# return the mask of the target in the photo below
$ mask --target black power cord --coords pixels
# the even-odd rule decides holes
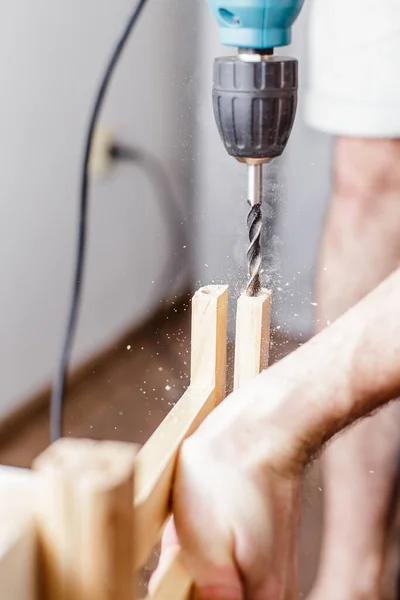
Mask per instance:
[[[65,392],[67,372],[74,338],[81,296],[86,250],[89,176],[89,164],[93,141],[98,119],[110,81],[122,52],[131,33],[145,5],[147,0],[139,0],[132,13],[112,54],[98,89],[89,122],[86,138],[84,156],[82,167],[80,190],[78,234],[72,295],[65,335],[63,342],[61,355],[51,397],[50,432],[52,443],[62,436],[63,423],[63,404]]]

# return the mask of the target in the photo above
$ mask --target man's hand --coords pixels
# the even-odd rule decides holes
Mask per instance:
[[[293,473],[293,463],[285,469],[284,450],[279,457],[279,444],[274,448],[274,456],[258,455],[255,447],[243,447],[241,440],[243,433],[243,419],[231,417],[237,412],[234,407],[247,405],[250,397],[236,392],[223,403],[182,447],[177,470],[173,501],[175,524],[171,521],[164,535],[160,564],[150,586],[162,574],[168,552],[180,542],[183,550],[183,559],[196,584],[200,598],[210,600],[239,600],[243,598],[291,600],[297,598],[296,548],[300,478],[300,469]]]
[[[187,566],[204,599],[294,600],[297,596],[296,549],[299,491],[303,467],[324,444],[341,430],[400,395],[400,268],[373,292],[328,328],[255,379],[250,385],[233,394],[219,405],[194,434],[183,445],[178,462],[173,501],[177,532]]]

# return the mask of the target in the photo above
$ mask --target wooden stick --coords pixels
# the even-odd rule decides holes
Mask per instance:
[[[191,384],[216,388],[216,403],[220,402],[226,395],[226,352],[228,297],[228,286],[222,285],[210,285],[201,288],[195,293],[192,302],[192,329],[191,352]]]
[[[12,600],[38,600],[38,594],[36,578],[37,557],[35,527],[34,519],[36,490],[35,479],[29,470],[6,467],[0,467],[0,597]]]
[[[200,290],[193,296],[192,313],[192,330],[191,385],[138,454],[136,462],[136,490],[135,505],[137,546],[136,567],[142,566],[161,536],[161,532],[170,511],[170,497],[174,470],[180,446],[184,439],[192,433],[222,398],[225,393],[226,381],[226,350],[228,286],[209,286]]]
[[[8,532],[7,536],[3,537],[4,533],[0,533],[1,544],[0,557],[0,581],[1,597],[19,600],[38,600],[38,595],[36,577],[36,542],[33,518],[28,522],[22,520],[18,528],[12,532]]]
[[[160,538],[163,527],[170,511],[170,498],[175,464],[180,446],[184,439],[193,432],[203,419],[215,407],[215,389],[205,389],[194,386],[190,387],[186,392],[138,454],[136,465],[136,476],[137,480],[135,500],[135,516],[136,522],[135,529],[137,541],[135,563],[136,567],[142,567]]]
[[[269,354],[270,330],[271,300],[271,292],[263,289],[260,295],[256,297],[249,297],[243,294],[239,299],[237,305],[236,328],[235,359],[234,388],[236,389],[247,383],[268,366]]]
[[[38,531],[41,553],[41,582],[44,600],[133,600],[135,592],[133,529],[133,481],[135,446],[116,442],[99,442],[88,440],[62,439],[47,449],[33,464],[38,474]]]

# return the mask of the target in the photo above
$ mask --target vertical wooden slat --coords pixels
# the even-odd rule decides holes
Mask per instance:
[[[126,443],[63,439],[49,447],[33,464],[38,478],[38,506],[37,523],[41,562],[41,587],[44,600],[132,600],[135,594],[134,555],[134,513],[133,509],[134,485],[134,461],[137,447]]]
[[[224,397],[226,385],[226,347],[227,325],[228,286],[213,285],[197,290],[192,300],[191,367],[191,385],[138,454],[136,465],[136,490],[135,503],[137,543],[136,566],[142,566],[160,537],[161,531],[170,511],[170,496],[174,470],[179,449],[183,440],[195,430],[201,422]]]
[[[36,494],[37,488],[35,478],[30,470],[6,467],[0,466],[0,598],[7,600],[40,600],[38,593],[36,580],[37,562],[35,522]]]
[[[235,360],[234,387],[236,389],[247,383],[268,366],[269,354],[270,332],[271,304],[272,299],[271,292],[263,289],[260,295],[256,297],[241,296],[237,303],[236,327]]]
[[[201,288],[194,294],[192,302],[192,328],[191,351],[191,385],[199,385],[203,387],[215,387],[217,405],[226,395],[226,348],[228,301],[228,286],[222,285],[210,285]]]

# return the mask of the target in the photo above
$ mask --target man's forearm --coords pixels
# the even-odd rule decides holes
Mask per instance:
[[[368,296],[328,328],[262,375],[263,386],[259,380],[257,393],[252,401],[260,423],[264,422],[276,426],[298,444],[296,452],[304,452],[304,459],[318,451],[324,443],[345,427],[396,397],[400,392],[400,270],[398,269]],[[260,398],[261,390],[277,390],[281,384],[285,389],[280,401],[273,400],[274,406],[268,406],[269,398]]]

